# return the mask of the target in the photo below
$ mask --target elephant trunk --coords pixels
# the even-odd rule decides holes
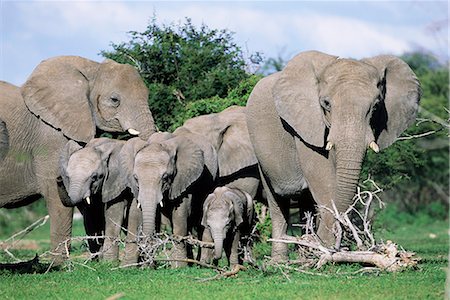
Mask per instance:
[[[145,235],[149,237],[155,233],[156,225],[157,207],[158,203],[162,201],[162,196],[161,192],[153,193],[154,195],[149,197],[146,195],[152,195],[149,193],[144,192],[146,191],[141,191],[139,194],[138,200],[141,205],[142,209],[143,225],[143,231]]]
[[[80,203],[85,198],[84,187],[83,183],[75,180],[72,180],[69,187],[68,194],[70,201],[67,206],[74,206]]]
[[[146,141],[152,134],[156,132],[155,122],[151,113],[149,112],[148,107],[144,107],[146,108],[131,110],[133,111],[126,111],[124,115],[132,115],[134,116],[130,119],[127,118],[125,122],[121,122],[121,126],[123,130],[128,132],[133,135],[138,135],[142,139]]]
[[[214,258],[215,260],[219,260],[221,258],[223,250],[223,246],[224,236],[221,230],[216,230],[211,232],[212,237],[214,241]]]
[[[333,198],[337,209],[340,212],[347,210],[352,203],[352,200],[355,194],[359,179],[362,164],[366,149],[365,145],[360,141],[355,141],[354,143],[343,145],[336,144],[336,187],[335,194]]]

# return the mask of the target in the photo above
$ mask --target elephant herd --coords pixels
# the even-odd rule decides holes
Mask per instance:
[[[90,251],[102,251],[103,258],[117,261],[119,254],[118,239],[122,226],[127,228],[123,264],[135,263],[140,255],[136,242],[140,232],[149,241],[158,228],[161,215],[169,219],[173,234],[183,236],[195,231],[203,241],[214,242],[214,251],[202,251],[200,260],[217,262],[224,249],[231,265],[240,263],[238,245],[241,238],[248,234],[254,218],[254,200],[262,189],[268,204],[272,223],[272,239],[282,239],[287,233],[290,200],[300,198],[305,189],[309,189],[315,201],[318,214],[317,232],[324,245],[340,248],[333,232],[334,218],[330,211],[334,204],[340,213],[350,207],[358,182],[362,164],[367,148],[377,152],[389,146],[415,120],[421,94],[420,83],[407,64],[395,56],[383,55],[361,60],[345,59],[315,51],[306,51],[292,58],[283,70],[260,80],[251,93],[246,107],[233,106],[219,113],[191,118],[172,133],[156,131],[153,118],[147,104],[148,90],[136,70],[131,66],[108,60],[98,63],[80,57],[66,56],[53,58],[40,63],[23,86],[19,87],[0,81],[0,207],[12,208],[25,205],[43,196],[46,201],[50,218],[51,244],[57,264],[67,258],[66,247],[71,235],[73,207],[77,206],[83,214],[87,234],[105,236],[101,243],[96,240],[89,240]],[[175,266],[182,266],[189,253],[186,244],[175,244],[172,254]],[[285,243],[272,243],[272,257],[276,261],[287,260],[288,250]],[[138,136],[127,140],[100,137],[103,132],[117,133],[126,132]]]

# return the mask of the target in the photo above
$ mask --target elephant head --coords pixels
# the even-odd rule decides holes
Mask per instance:
[[[203,154],[200,148],[190,140],[184,137],[173,136],[162,133],[155,133],[151,138],[149,143],[145,143],[135,138],[128,141],[122,149],[121,160],[122,169],[130,176],[130,187],[142,208],[143,220],[143,231],[148,236],[154,233],[155,227],[157,207],[162,201],[173,200],[181,196],[195,181],[199,179],[204,169],[204,163]]]
[[[148,90],[138,72],[130,65],[120,64],[108,59],[101,63],[94,62],[84,58],[73,56],[62,56],[43,61],[35,69],[21,89],[22,95],[26,105],[31,112],[53,127],[61,131],[67,138],[86,143],[96,135],[96,128],[109,132],[128,132],[146,139],[155,131],[154,121],[147,104],[148,96]]]
[[[347,209],[354,195],[359,177],[362,162],[367,148],[371,148],[376,152],[392,144],[396,139],[415,119],[421,94],[420,85],[414,73],[405,62],[393,56],[379,56],[359,61],[350,59],[343,59],[314,51],[300,53],[290,61],[280,75],[272,90],[276,109],[286,128],[290,131],[309,147],[335,158],[336,178],[333,198],[339,211]]]
[[[203,208],[203,215],[201,224],[209,231],[214,242],[214,259],[217,260],[221,258],[223,250],[223,244],[225,239],[242,225],[252,215],[253,200],[249,194],[243,191],[237,189],[226,187],[217,187],[213,193],[209,194],[204,203]]]
[[[101,198],[103,202],[108,202],[118,197],[126,188],[126,178],[122,173],[119,167],[119,160],[118,155],[125,142],[106,138],[94,139],[83,148],[74,141],[69,141],[64,148],[60,157],[60,171],[62,179],[68,195],[70,199],[63,198],[63,203],[67,206],[72,206],[76,205],[85,199],[88,205],[92,196],[101,194]]]
[[[206,138],[216,151],[217,155],[217,163],[220,177],[226,177],[246,168],[257,164],[257,160],[249,136],[246,122],[245,107],[232,106],[219,113],[206,115],[193,118],[186,121],[181,128],[177,129],[174,133],[176,134],[181,130],[188,130],[192,133],[195,133]]]

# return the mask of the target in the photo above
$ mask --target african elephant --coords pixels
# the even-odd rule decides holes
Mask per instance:
[[[394,56],[383,55],[361,60],[345,59],[315,51],[302,52],[290,60],[283,70],[260,80],[252,91],[247,104],[247,120],[249,133],[260,167],[263,186],[267,194],[272,223],[272,238],[277,239],[286,234],[287,222],[287,203],[304,189],[309,188],[318,207],[320,217],[317,234],[327,246],[335,245],[335,237],[332,232],[334,218],[330,211],[333,201],[339,212],[345,211],[351,204],[359,179],[361,167],[367,147],[377,152],[391,145],[404,130],[414,122],[421,94],[420,84],[414,73],[405,62]],[[287,259],[287,246],[281,243],[272,243],[272,259],[276,261]]]
[[[8,147],[4,159],[0,161],[0,207],[12,208],[25,205],[43,196],[46,200],[51,222],[50,226],[51,246],[54,252],[63,254],[56,256],[59,263],[66,257],[63,242],[69,239],[71,234],[73,208],[64,207],[58,193],[57,182],[59,153],[68,140],[74,140],[85,144],[103,131],[110,132],[129,132],[146,140],[155,130],[154,121],[147,104],[148,90],[136,70],[130,65],[119,64],[110,60],[99,63],[84,58],[72,56],[63,56],[49,59],[40,63],[32,73],[24,85],[20,88],[5,82],[0,82],[0,118],[5,123],[8,140]]]
[[[129,176],[130,187],[142,208],[143,222],[143,232],[148,238],[155,232],[158,209],[158,204],[161,204],[161,212],[171,220],[173,235],[185,236],[194,226],[199,228],[202,203],[212,188],[211,177],[204,161],[204,154],[200,147],[184,136],[174,136],[169,133],[154,133],[147,143],[136,138],[129,140],[122,149],[125,154],[121,156],[121,167]],[[186,247],[181,243],[175,247],[172,257],[174,259],[184,259],[188,256]],[[185,265],[185,263],[175,261],[172,265],[176,267]]]
[[[225,186],[237,188],[250,194],[253,199],[256,195],[260,182],[257,167],[257,160],[250,141],[247,128],[245,111],[246,107],[232,106],[221,112],[195,117],[188,120],[180,127],[174,131],[174,135],[179,136],[185,136],[198,144],[207,142],[214,148],[217,154],[216,163],[217,173],[216,186]]]
[[[61,153],[60,162],[60,168],[61,176],[69,198],[63,198],[66,206],[79,205],[84,199],[90,207],[95,206],[101,207],[96,212],[86,211],[95,215],[88,219],[94,219],[98,222],[85,228],[97,227],[104,233],[103,256],[104,260],[119,260],[119,246],[118,242],[122,226],[128,228],[125,243],[125,256],[122,264],[126,265],[136,263],[138,259],[137,239],[138,227],[142,221],[142,215],[131,192],[127,187],[126,176],[119,166],[119,159],[121,151],[126,142],[107,138],[94,138],[84,147],[73,141],[68,142]],[[96,240],[89,240],[92,244]]]
[[[213,193],[209,194],[204,203],[203,208],[202,224],[205,228],[203,234],[202,241],[207,242],[214,242],[214,263],[216,264],[221,257],[224,249],[229,263],[232,266],[243,263],[238,254],[239,242],[241,238],[250,234],[251,226],[253,218],[253,200],[249,194],[238,189],[226,187],[217,187]],[[207,251],[202,251],[202,261],[208,260],[209,256]]]

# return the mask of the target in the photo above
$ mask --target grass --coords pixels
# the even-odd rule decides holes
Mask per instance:
[[[130,269],[112,270],[113,265],[105,263],[91,262],[86,266],[79,264],[76,259],[59,271],[54,271],[43,274],[14,274],[7,272],[0,273],[0,299],[105,299],[112,296],[123,299],[344,299],[443,299],[448,257],[448,223],[444,221],[433,221],[427,224],[408,224],[396,227],[393,231],[380,230],[377,236],[395,241],[408,250],[416,252],[422,259],[419,268],[398,273],[388,273],[354,274],[361,266],[354,265],[330,265],[321,270],[320,275],[311,275],[290,271],[283,272],[275,268],[269,268],[263,272],[258,270],[251,270],[240,272],[237,277],[202,282],[198,279],[211,278],[217,273],[213,270],[194,267],[174,270],[165,268],[157,269]],[[48,246],[48,227],[44,226],[29,234],[26,239],[35,240],[44,247],[37,252],[42,253]],[[35,250],[20,250],[16,254],[29,258],[34,257]],[[77,223],[74,230],[77,235],[84,235],[81,223]],[[77,243],[74,255],[80,254],[85,249]],[[0,260],[5,262],[5,256],[1,253]]]

